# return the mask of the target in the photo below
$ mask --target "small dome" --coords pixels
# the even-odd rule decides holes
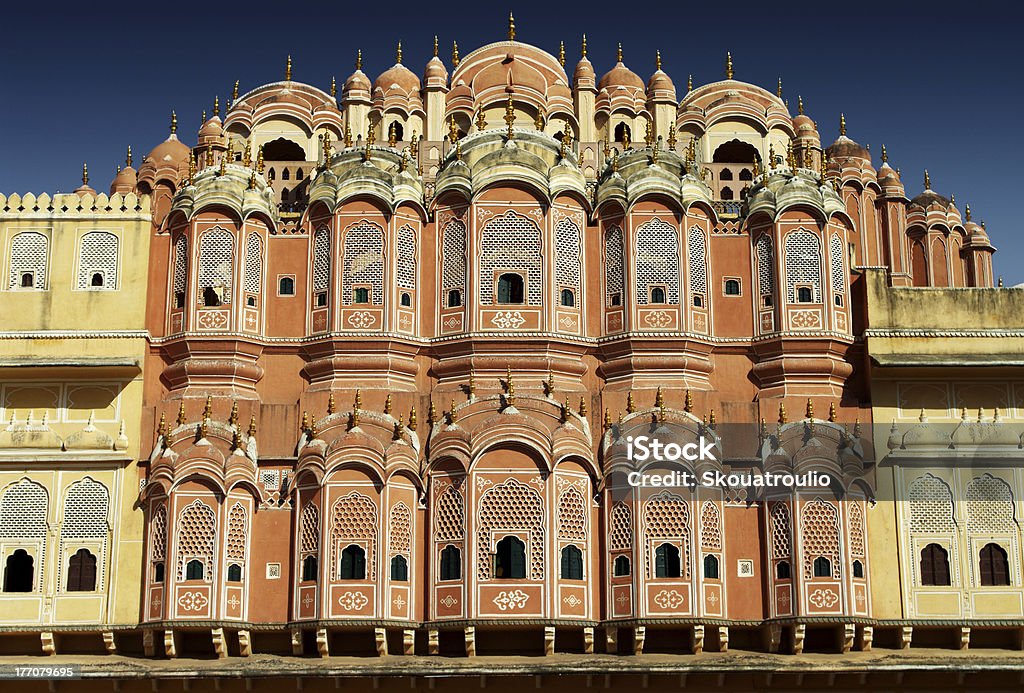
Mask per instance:
[[[367,76],[363,73],[361,69],[358,69],[348,77],[343,87],[343,93],[348,93],[352,91],[362,91],[369,92],[371,88],[371,84]]]
[[[189,147],[180,142],[175,134],[171,134],[164,142],[158,145],[146,156],[145,161],[152,161],[155,166],[159,166],[165,164],[169,164],[175,166],[183,162],[187,162],[190,152]]]
[[[805,133],[809,135],[817,133],[815,122],[810,117],[803,114],[796,115],[792,120],[794,131],[799,135]]]
[[[208,143],[209,141],[222,139],[224,135],[224,131],[220,117],[215,115],[208,120],[201,127],[198,133],[198,140],[200,144]]]
[[[447,81],[448,75],[447,71],[442,61],[435,55],[431,59],[427,64],[424,73],[423,81],[426,83],[435,80]]]
[[[869,162],[871,161],[871,156],[867,149],[858,143],[842,134],[833,144],[828,147],[826,151],[832,159],[843,158],[859,158]]]
[[[598,85],[600,90],[609,89],[620,87],[644,91],[645,86],[642,80],[638,75],[627,68],[621,60],[614,67],[603,75]]]
[[[386,93],[395,86],[407,95],[411,95],[420,90],[420,81],[418,77],[403,65],[397,63],[387,70],[378,77],[374,83],[373,87],[375,91],[379,89]]]
[[[581,81],[588,80],[592,83],[597,77],[592,64],[587,57],[583,56],[577,64],[574,74],[574,84],[578,87]]]
[[[652,92],[655,90],[670,90],[674,91],[674,84],[668,74],[658,68],[652,75],[647,85],[647,91]]]
[[[944,208],[948,208],[951,203],[949,199],[929,189],[928,189],[911,199],[911,204],[926,209],[932,205],[937,203]]]
[[[127,166],[119,171],[113,180],[110,186],[110,194],[119,193],[128,193],[133,191],[136,185],[138,177],[135,169],[130,166]]]

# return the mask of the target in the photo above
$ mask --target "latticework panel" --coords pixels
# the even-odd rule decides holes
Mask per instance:
[[[326,228],[321,228],[314,233],[313,244],[312,286],[314,292],[328,291],[330,279],[331,251],[330,231]]]
[[[445,298],[450,290],[459,290],[464,296],[466,289],[467,268],[466,245],[466,226],[461,221],[453,220],[446,225],[443,231],[442,246],[442,288]]]
[[[177,575],[179,581],[184,579],[186,565],[189,560],[200,559],[207,568],[204,572],[204,578],[208,581],[212,580],[212,570],[209,569],[214,565],[217,520],[215,511],[208,505],[197,498],[179,513],[175,529],[175,534],[177,541]]]
[[[973,479],[966,488],[965,496],[967,515],[967,525],[970,532],[995,534],[1011,532],[1015,533],[1013,496],[1010,487],[1001,479],[996,478],[988,473]]]
[[[821,302],[821,245],[817,236],[813,233],[804,229],[800,229],[789,234],[785,240],[785,261],[788,301],[792,303],[796,303],[797,285],[807,285],[811,290],[814,302]]]
[[[586,503],[584,497],[576,487],[570,486],[560,494],[558,502],[558,539],[572,541],[578,540],[587,541],[587,516]]]
[[[48,497],[43,485],[24,479],[7,489],[0,504],[0,537],[12,539],[26,539],[45,538],[47,530]]]
[[[647,574],[653,577],[652,558],[654,544],[663,541],[678,541],[681,545],[681,570],[683,579],[690,579],[691,540],[690,535],[690,511],[686,500],[681,496],[667,491],[663,491],[646,502],[644,506],[644,531],[645,559]]]
[[[701,508],[701,544],[702,548],[713,550],[722,550],[722,537],[720,512],[718,507],[713,501],[705,501]]]
[[[771,237],[767,234],[763,234],[758,239],[756,245],[757,266],[758,288],[761,296],[772,296],[774,287],[774,269],[773,246]]]
[[[907,492],[910,531],[929,533],[943,533],[955,531],[953,517],[953,502],[951,490],[943,481],[930,474],[926,474],[912,481]]]
[[[360,222],[346,231],[343,244],[343,299],[346,304],[354,304],[354,287],[369,285],[372,304],[379,305],[383,304],[384,288],[384,233],[382,228],[368,222]]]
[[[771,513],[771,536],[772,558],[777,560],[782,559],[789,559],[791,555],[791,544],[790,515],[788,503],[783,502],[774,503]]]
[[[396,280],[399,288],[411,290],[415,290],[416,286],[416,239],[414,230],[410,225],[405,225],[398,230],[397,239],[397,265]]]
[[[304,555],[308,553],[316,553],[319,549],[320,524],[319,517],[319,509],[315,503],[308,503],[303,508],[300,519],[300,536],[299,540],[300,552]]]
[[[860,502],[856,501],[847,502],[850,546],[851,555],[856,558],[862,558],[866,556],[866,550],[864,520],[862,507]]]
[[[95,273],[101,273],[103,277],[103,288],[113,289],[117,287],[119,239],[114,233],[96,231],[85,234],[81,239],[77,280],[78,289],[92,288],[92,278]]]
[[[150,532],[150,550],[151,560],[156,561],[164,561],[166,557],[167,531],[167,512],[166,507],[162,502],[154,508],[152,514]]]
[[[212,229],[202,234],[200,241],[200,245],[198,279],[200,291],[209,287],[222,289],[222,299],[224,303],[231,303],[233,272],[234,240],[229,232],[222,229]]]
[[[541,231],[535,223],[510,211],[504,215],[496,217],[488,223],[482,232],[480,270],[480,301],[482,305],[493,305],[496,300],[494,275],[496,271],[519,271],[526,275],[526,301],[528,305],[541,305],[543,293],[542,252]]]
[[[409,508],[403,501],[392,506],[389,515],[389,553],[409,555],[411,551],[412,541],[412,516]]]
[[[482,580],[491,579],[490,544],[491,532],[505,530],[520,532],[526,531],[529,535],[529,579],[541,581],[544,577],[544,506],[542,498],[536,490],[513,479],[509,480],[486,491],[480,500],[477,522],[479,529],[477,538],[478,546],[478,577]]]
[[[464,500],[462,495],[456,487],[452,486],[439,495],[435,504],[434,537],[436,541],[458,541],[464,539]]]
[[[87,478],[72,485],[65,496],[63,520],[61,527],[61,539],[73,538],[77,539],[94,538],[105,538],[108,531],[109,492],[104,485],[91,479]]]
[[[803,544],[803,554],[804,574],[807,579],[813,577],[813,563],[815,558],[822,557],[828,558],[832,566],[832,577],[840,578],[840,524],[838,508],[831,503],[817,499],[804,505],[801,511],[801,536]]]
[[[612,507],[610,520],[611,530],[610,548],[612,551],[632,549],[633,541],[632,512],[630,507],[625,503],[620,501],[615,503]]]
[[[636,278],[635,294],[637,303],[642,305],[649,304],[649,288],[656,285],[665,287],[667,304],[679,304],[679,279],[680,271],[678,229],[659,219],[655,219],[640,227],[637,232],[635,254]]]
[[[22,275],[27,272],[33,272],[33,288],[42,289],[46,288],[46,273],[48,254],[48,238],[42,234],[34,232],[22,232],[14,236],[11,242],[10,258],[10,275],[9,288],[20,287]]]
[[[612,297],[616,294],[620,296],[620,300],[624,300],[623,292],[625,283],[624,276],[624,258],[623,235],[621,228],[613,225],[605,234],[605,268],[606,302],[607,307],[612,305]]]
[[[331,560],[336,574],[339,566],[338,556],[345,543],[360,543],[365,547],[366,557],[367,579],[376,580],[377,533],[379,525],[377,507],[370,498],[354,490],[347,495],[337,500],[333,507],[331,533]]]
[[[245,557],[247,541],[247,515],[246,510],[241,503],[236,502],[230,510],[228,518],[228,528],[226,552],[228,560],[244,561]]]
[[[692,294],[707,294],[707,278],[708,274],[707,261],[707,245],[706,236],[701,228],[695,226],[688,229],[688,261],[690,288]]]
[[[186,287],[188,268],[188,240],[186,235],[182,233],[175,240],[174,244],[173,275],[173,290],[175,294],[184,294]]]
[[[248,238],[246,244],[245,267],[245,276],[244,291],[251,293],[259,293],[262,283],[262,241],[259,235],[252,233]]]
[[[832,234],[829,244],[829,250],[832,290],[835,295],[842,295],[845,293],[845,275],[843,253],[843,243],[838,234]]]
[[[567,218],[563,218],[556,226],[555,236],[556,282],[559,289],[568,288],[572,290],[575,296],[580,297],[581,257],[581,233],[577,225]]]

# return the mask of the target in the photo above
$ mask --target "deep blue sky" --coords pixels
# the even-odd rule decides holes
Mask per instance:
[[[737,78],[774,90],[779,75],[794,114],[798,92],[828,145],[837,135],[839,112],[845,111],[849,136],[872,147],[876,166],[883,141],[912,198],[922,188],[923,169],[928,167],[935,191],[955,195],[959,208],[970,202],[975,220],[984,220],[996,248],[995,272],[1009,284],[1024,283],[1024,240],[1014,211],[1024,154],[1020,113],[1024,96],[1019,47],[1020,10],[1009,3],[905,3],[733,2],[622,3],[516,2],[517,39],[557,52],[559,39],[566,41],[569,68],[578,60],[580,33],[588,34],[590,57],[599,75],[613,65],[616,41],[623,42],[626,64],[647,80],[657,48],[682,97],[688,72],[698,84],[722,78],[725,51],[732,51]],[[340,86],[351,71],[357,46],[363,49],[364,69],[372,78],[394,62],[394,43],[402,39],[406,64],[419,74],[431,53],[433,34],[438,33],[447,65],[453,37],[464,56],[476,47],[505,37],[509,3],[299,2],[78,4],[70,11],[48,3],[15,0],[0,28],[0,60],[4,73],[0,118],[0,193],[70,190],[78,185],[82,161],[88,161],[94,187],[105,190],[130,143],[137,159],[166,137],[170,109],[178,110],[180,138],[192,145],[202,109],[211,109],[215,93],[224,102],[237,78],[243,91],[282,78],[286,53],[293,55],[294,78],[327,89],[334,74]]]

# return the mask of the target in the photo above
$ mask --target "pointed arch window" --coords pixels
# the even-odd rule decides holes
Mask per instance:
[[[391,560],[390,573],[392,581],[404,582],[408,581],[408,563],[405,557],[401,555],[395,555]]]
[[[706,554],[703,561],[704,575],[705,579],[719,579],[719,560],[714,554]]]
[[[363,580],[366,576],[366,551],[361,547],[353,544],[345,547],[342,552],[340,570],[340,578],[343,580]]]
[[[440,562],[440,580],[457,580],[461,578],[461,553],[459,549],[452,545],[448,545],[441,551]]]
[[[681,564],[679,548],[672,544],[668,543],[663,543],[656,548],[655,555],[655,578],[677,578],[681,576]]]
[[[1010,579],[1008,561],[1008,555],[1005,549],[995,543],[988,543],[979,551],[980,582],[982,586],[1007,586],[1011,584]]]
[[[6,558],[6,562],[4,576],[3,591],[9,593],[31,592],[33,588],[34,566],[34,557],[23,549],[18,549]]]
[[[82,591],[94,591],[96,587],[97,559],[88,549],[82,548],[69,558],[66,588],[67,592]]]
[[[521,540],[514,536],[506,536],[498,542],[495,555],[495,577],[499,579],[524,579],[526,575],[526,566],[525,543]]]
[[[579,580],[583,580],[583,556],[581,550],[577,547],[573,545],[567,545],[562,549],[561,556],[561,569],[560,574],[562,579]]]
[[[924,547],[921,552],[920,565],[920,578],[922,586],[947,586],[951,584],[950,568],[947,550],[938,544],[932,543]]]
[[[621,555],[616,557],[613,566],[613,575],[616,577],[620,577],[629,576],[631,573],[630,559],[625,555]]]

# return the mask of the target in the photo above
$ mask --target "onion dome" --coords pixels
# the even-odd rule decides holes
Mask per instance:
[[[656,70],[652,75],[647,84],[647,94],[650,99],[666,99],[674,102],[676,100],[674,84],[669,76],[662,69],[660,50],[656,54]]]
[[[198,133],[197,142],[197,146],[207,146],[211,144],[225,144],[225,136],[222,122],[219,115],[214,115],[203,124]]]
[[[798,96],[798,115],[792,119],[793,128],[796,133],[797,137],[818,137],[816,126],[813,120],[804,113],[804,108],[802,96]]]
[[[396,64],[381,74],[375,81],[373,87],[374,92],[380,90],[386,93],[396,88],[409,97],[420,90],[420,80],[416,75],[402,64],[402,52],[401,43],[399,42],[396,53]]]
[[[892,168],[888,162],[888,156],[885,144],[883,143],[881,149],[881,165],[877,172],[877,179],[879,183],[883,185],[890,184],[897,184],[902,185],[899,172]]]
[[[924,176],[924,184],[925,188],[923,192],[911,199],[911,204],[926,209],[936,203],[942,206],[943,209],[948,208],[951,203],[950,199],[940,195],[931,189],[931,182],[929,173],[925,169]]]
[[[871,156],[869,151],[863,146],[846,136],[846,127],[845,116],[841,113],[840,124],[840,135],[833,144],[829,146],[826,150],[831,159],[844,158],[859,158],[869,162],[871,161]]]
[[[618,45],[617,62],[613,68],[603,75],[598,85],[599,90],[621,88],[644,91],[645,87],[643,81],[640,77],[625,66],[622,59],[622,51],[621,44]]]
[[[443,63],[438,56],[438,39],[435,34],[434,39],[433,55],[426,65],[423,78],[423,81],[426,87],[443,87],[447,85],[448,75],[447,71]]]
[[[965,207],[964,222],[964,226],[965,230],[970,237],[975,240],[988,242],[989,238],[983,224],[980,225],[973,221],[970,205],[968,203]]]
[[[88,194],[95,195],[97,191],[88,185],[89,178],[88,167],[86,163],[83,163],[82,185],[75,189],[74,192],[79,195],[83,195]]]
[[[367,76],[361,71],[362,63],[361,49],[357,51],[357,56],[355,66],[355,70],[346,80],[343,87],[343,95],[347,96],[352,92],[365,92],[367,95],[371,89],[371,84]]]
[[[176,135],[177,125],[176,113],[172,112],[169,138],[157,145],[145,158],[138,171],[138,181],[146,181],[151,185],[163,174],[168,175],[176,182],[178,172],[187,167],[191,151],[189,147],[179,141]]]
[[[119,170],[110,186],[110,194],[120,193],[125,194],[133,191],[137,183],[138,178],[136,170],[132,166],[132,154],[131,147],[128,146],[126,158],[126,164],[125,168]]]
[[[585,33],[582,38],[581,57],[574,71],[573,80],[574,88],[579,89],[583,88],[594,89],[596,82],[596,74],[592,64],[587,57],[587,41]]]

